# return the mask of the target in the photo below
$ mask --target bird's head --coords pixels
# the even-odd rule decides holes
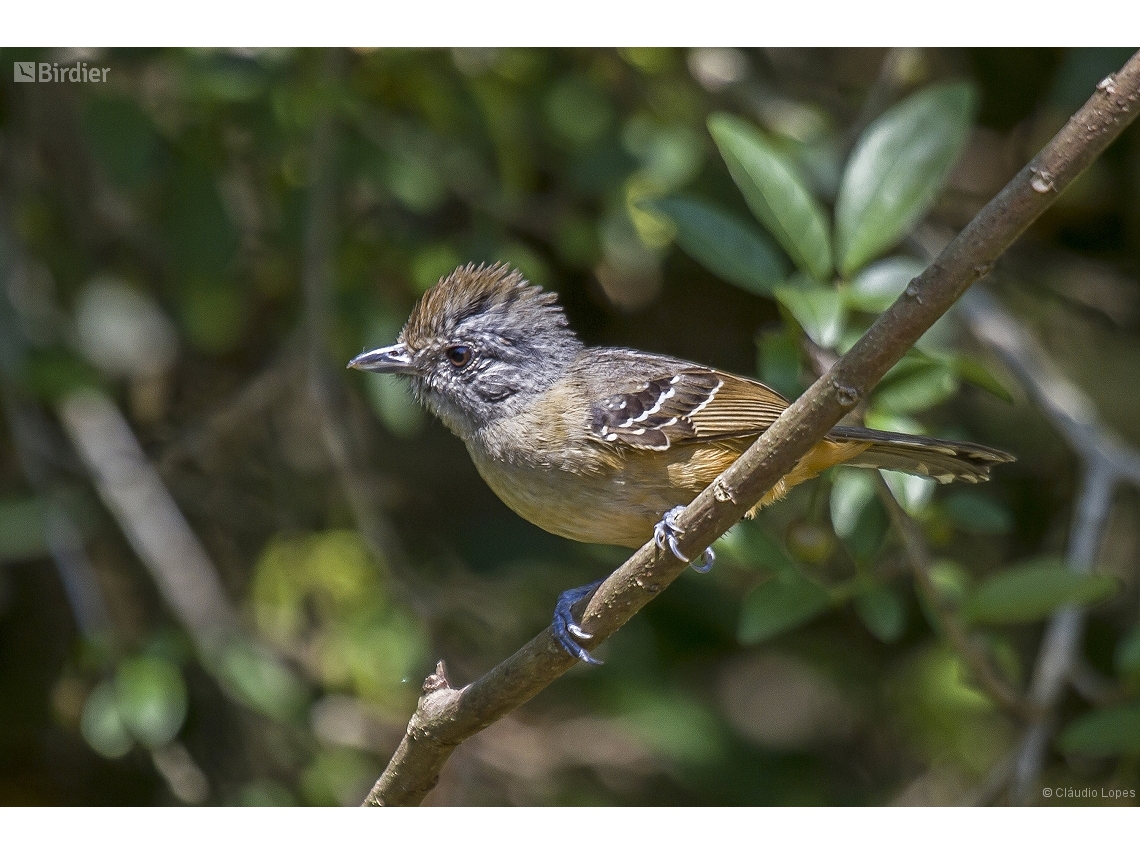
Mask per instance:
[[[492,421],[522,411],[529,397],[549,389],[564,373],[582,346],[570,328],[554,296],[529,283],[518,271],[501,264],[493,266],[469,264],[452,272],[427,291],[413,310],[395,344],[362,353],[349,362],[349,367],[372,372],[409,375],[415,397],[464,440]]]

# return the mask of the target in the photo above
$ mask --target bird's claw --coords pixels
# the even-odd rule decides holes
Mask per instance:
[[[583,630],[576,622],[572,613],[573,606],[580,601],[592,595],[600,585],[600,581],[562,592],[557,601],[551,628],[554,636],[561,647],[569,654],[589,664],[600,665],[601,661],[591,655],[579,642],[591,640],[593,635]]]
[[[587,632],[576,622],[572,612],[574,605],[593,594],[601,586],[600,581],[565,591],[558,598],[554,612],[551,628],[554,638],[568,654],[589,664],[600,665],[601,661],[592,656],[579,642],[592,640],[593,635]],[[666,512],[654,528],[654,542],[659,550],[667,549],[680,560],[692,566],[697,572],[704,573],[711,569],[715,560],[715,555],[711,547],[705,549],[700,563],[695,563],[683,554],[677,542],[677,535],[681,532],[676,521],[684,506],[678,506]]]
[[[679,505],[666,512],[654,528],[654,542],[658,549],[663,550],[667,548],[680,560],[690,564],[694,570],[700,573],[706,573],[711,569],[715,560],[715,554],[711,547],[705,547],[700,564],[695,563],[682,553],[677,542],[677,536],[681,531],[676,522],[678,515],[684,510],[684,506]]]
[[[662,518],[654,527],[654,542],[658,549],[663,550],[667,547],[679,560],[689,563],[690,559],[682,553],[677,543],[676,537],[680,530],[676,524],[676,518],[685,506],[678,505],[665,513]]]
[[[712,568],[715,561],[715,553],[711,546],[705,548],[700,563],[692,562],[691,565],[694,571],[702,574],[709,572]]]

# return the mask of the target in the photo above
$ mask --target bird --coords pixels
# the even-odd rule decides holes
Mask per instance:
[[[676,514],[730,465],[791,405],[783,396],[757,380],[676,358],[622,347],[586,347],[571,329],[555,294],[532,284],[509,264],[468,264],[444,276],[421,297],[394,344],[363,352],[349,362],[350,369],[407,376],[414,397],[463,441],[478,472],[495,494],[515,513],[548,532],[580,542],[638,547],[652,539],[688,563],[676,544]],[[784,497],[791,488],[836,465],[898,470],[942,481],[986,482],[992,465],[1015,460],[1011,454],[974,443],[936,439],[840,424],[835,427],[759,500],[746,516]],[[552,630],[565,652],[591,664],[599,662],[581,644],[591,638],[574,620],[570,608],[597,588],[600,582],[565,591],[557,600]],[[710,548],[695,569],[708,570],[714,557]]]

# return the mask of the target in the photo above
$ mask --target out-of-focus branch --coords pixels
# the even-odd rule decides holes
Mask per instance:
[[[1044,351],[988,293],[978,290],[962,301],[962,308],[975,336],[997,354],[1080,459],[1082,471],[1067,552],[1067,564],[1075,573],[1089,573],[1096,557],[1116,487],[1123,482],[1140,487],[1140,453],[1130,448],[1102,423],[1091,400],[1055,368]],[[1084,609],[1069,606],[1054,614],[1045,632],[1029,690],[1029,702],[1049,714],[1054,710],[1077,663],[1084,623]],[[1055,724],[1048,714],[1026,729],[1014,768],[1014,800],[1023,803],[1032,799]]]
[[[202,650],[213,651],[239,629],[239,622],[209,557],[145,455],[129,425],[114,403],[100,392],[86,390],[69,394],[59,405],[59,415],[64,428],[87,465],[101,497],[118,520],[123,531],[151,573],[161,593]]]
[[[695,556],[727,530],[856,404],[959,297],[990,268],[996,259],[1122,131],[1140,109],[1140,52],[1116,75],[1109,77],[1045,148],[984,208],[845,355],[799,399],[790,406],[762,436],[678,516],[680,550]],[[450,688],[441,669],[425,683],[425,692],[395,755],[365,802],[372,805],[418,804],[433,786],[444,763],[456,745],[532,697],[575,663],[546,630],[491,672],[463,689]],[[585,609],[582,627],[593,635],[592,647],[611,635],[683,571],[685,564],[648,542],[604,582]]]
[[[945,600],[930,575],[931,561],[925,541],[914,522],[902,509],[882,478],[877,483],[878,494],[888,512],[895,530],[899,535],[918,588],[936,614],[942,635],[952,646],[969,668],[981,689],[1006,712],[1023,720],[1034,721],[1039,717],[1039,711],[1025,700],[1021,695],[994,667],[988,656],[972,639],[953,608]]]

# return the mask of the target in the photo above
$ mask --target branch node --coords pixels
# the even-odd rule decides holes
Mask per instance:
[[[1038,170],[1033,170],[1035,174],[1030,183],[1031,188],[1038,193],[1044,194],[1055,190],[1054,182],[1051,173],[1044,169]]]
[[[833,380],[832,384],[835,389],[838,403],[844,407],[853,407],[858,401],[860,396],[857,388],[837,380]]]
[[[446,674],[446,667],[443,660],[439,660],[434,672],[426,677],[423,683],[422,689],[424,696],[440,690],[452,688],[451,687]]]
[[[1110,96],[1116,93],[1115,82],[1115,74],[1110,74],[1099,82],[1096,87],[1097,91],[1103,92]]]
[[[713,481],[713,494],[715,499],[719,502],[736,503],[736,497],[730,486],[724,482],[723,478],[719,476]]]

